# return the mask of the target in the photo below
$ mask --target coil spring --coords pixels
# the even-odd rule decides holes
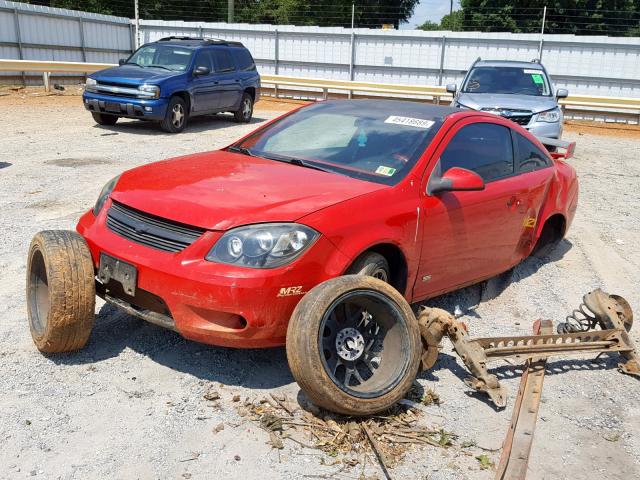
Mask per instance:
[[[571,314],[567,316],[565,322],[558,324],[557,331],[560,334],[582,332],[586,332],[595,328],[598,323],[597,319],[584,303],[581,303],[579,307],[573,310]]]

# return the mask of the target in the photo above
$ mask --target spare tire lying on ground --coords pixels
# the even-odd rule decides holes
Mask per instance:
[[[92,330],[95,311],[95,291],[94,268],[89,249],[85,241],[78,233],[71,231],[42,231],[35,235],[29,248],[26,283],[26,290],[29,324],[33,340],[39,350],[46,353],[68,352],[80,349],[86,344]]]
[[[292,314],[287,330],[287,358],[294,377],[306,395],[317,405],[338,413],[350,415],[368,415],[388,409],[405,396],[417,374],[422,348],[418,323],[409,305],[399,292],[382,280],[362,275],[348,275],[326,281],[315,287],[304,296]]]

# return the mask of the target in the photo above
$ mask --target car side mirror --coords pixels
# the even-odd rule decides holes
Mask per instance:
[[[485,184],[481,176],[470,170],[459,167],[452,167],[440,176],[430,178],[427,189],[427,193],[431,195],[442,192],[453,191],[477,191],[485,189]]]
[[[567,98],[569,94],[568,90],[563,88],[559,88],[556,92],[556,98],[558,99]]]
[[[455,83],[451,83],[446,85],[446,90],[448,93],[455,94],[457,90],[457,86]]]
[[[122,58],[120,58],[118,62],[120,66],[124,65],[126,63],[126,59]]]
[[[199,66],[194,69],[194,75],[196,76],[200,76],[207,75],[210,73],[210,69],[208,67],[204,66]]]

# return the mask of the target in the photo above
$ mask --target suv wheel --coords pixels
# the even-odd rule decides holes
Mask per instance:
[[[162,130],[169,133],[178,133],[184,130],[187,124],[188,116],[187,106],[185,101],[180,97],[176,96],[172,97],[168,105],[166,114],[164,119],[161,123]]]
[[[239,123],[249,123],[251,120],[253,112],[253,99],[250,94],[245,92],[242,98],[240,109],[234,112],[234,120]]]
[[[110,126],[115,125],[119,117],[114,115],[110,115],[93,112],[92,111],[92,116],[95,122],[99,124],[99,125],[103,125]]]

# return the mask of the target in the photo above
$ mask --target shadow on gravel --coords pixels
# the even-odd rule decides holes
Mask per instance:
[[[125,133],[142,135],[161,136],[170,136],[175,134],[168,133],[161,130],[158,122],[124,119],[120,119],[116,125],[112,126],[98,125],[94,125],[95,129],[117,133]],[[219,114],[217,115],[208,115],[195,117],[190,119],[184,133],[198,133],[216,130],[239,125],[233,121],[233,116],[229,114]],[[252,125],[265,122],[268,119],[257,117],[253,117],[250,123]]]
[[[510,285],[518,282],[534,274],[545,265],[561,260],[564,256],[574,245],[568,240],[564,238],[548,256],[541,258],[531,256],[510,270],[483,282],[433,298],[422,303],[432,307],[442,308],[450,312],[455,312],[477,318],[482,318],[475,310],[480,303],[498,298]],[[415,304],[414,309],[419,308],[420,304]]]
[[[275,388],[294,382],[289,370],[284,348],[256,349],[234,349],[211,346],[187,340],[175,332],[161,328],[127,315],[109,304],[104,304],[96,316],[94,327],[92,334],[85,348],[75,353],[50,356],[51,360],[57,364],[74,365],[91,364],[119,356],[124,350],[129,349],[175,371],[189,374],[199,379],[250,388],[263,389]],[[134,371],[137,365],[132,362],[129,370]]]
[[[0,169],[6,168],[12,165],[11,163],[7,162],[0,162]]]

